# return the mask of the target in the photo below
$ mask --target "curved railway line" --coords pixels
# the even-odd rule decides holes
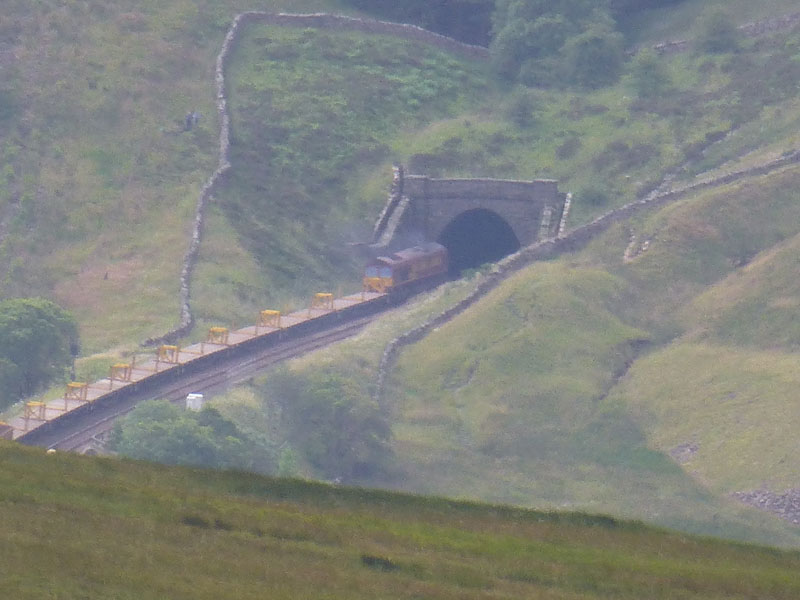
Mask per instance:
[[[117,418],[130,412],[139,402],[162,397],[176,402],[192,392],[216,392],[247,379],[259,371],[280,361],[306,353],[354,335],[381,313],[399,302],[402,297],[385,293],[364,292],[336,299],[329,293],[316,293],[309,308],[286,315],[270,310],[262,311],[258,324],[233,331],[220,327],[211,327],[207,340],[184,348],[162,345],[154,357],[143,362],[112,365],[108,377],[90,384],[73,382],[68,384],[62,397],[51,402],[27,402],[24,415],[11,420],[12,438],[22,443],[66,450],[84,450],[92,446],[93,440],[109,431]]]
[[[335,299],[329,294],[319,294],[328,304],[285,316],[284,325],[263,321],[265,312],[270,319],[281,314],[264,310],[260,324],[234,332],[212,327],[207,341],[196,344],[200,349],[161,346],[155,360],[143,365],[114,365],[108,378],[92,384],[70,384],[62,398],[50,403],[30,402],[24,417],[12,420],[12,438],[26,444],[69,450],[81,450],[92,444],[93,439],[110,430],[115,419],[131,410],[139,402],[153,398],[180,399],[190,392],[214,392],[246,379],[265,367],[354,335],[391,305],[393,298],[376,293]],[[379,395],[385,373],[399,348],[424,336],[433,328],[464,310],[513,272],[536,260],[578,249],[613,223],[626,219],[642,209],[662,206],[704,189],[728,184],[753,176],[763,175],[800,163],[800,150],[795,150],[762,164],[667,191],[657,190],[646,197],[599,216],[593,221],[567,232],[560,231],[557,237],[535,243],[502,260],[471,295],[438,316],[392,341],[386,349],[379,371]],[[263,13],[246,13],[236,17],[217,62],[218,106],[222,122],[220,137],[220,167],[203,189],[198,213],[221,177],[230,167],[227,157],[229,117],[225,97],[224,64],[240,24],[250,18],[264,18]],[[188,312],[188,282],[192,260],[188,256],[182,286],[182,301],[190,325],[192,316]],[[203,219],[199,217],[195,234],[198,239]],[[204,351],[204,344],[212,348]]]
[[[131,411],[138,403],[152,399],[166,399],[177,402],[184,399],[187,394],[193,392],[212,393],[222,391],[251,377],[267,367],[347,338],[358,333],[380,313],[375,313],[296,340],[281,341],[275,345],[246,356],[222,361],[205,371],[173,381],[148,392],[133,394],[123,402],[112,406],[106,406],[88,413],[76,422],[50,429],[24,442],[55,449],[80,452],[92,447],[96,439],[109,432],[116,420]]]

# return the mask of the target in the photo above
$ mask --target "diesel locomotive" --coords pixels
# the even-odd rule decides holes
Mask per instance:
[[[435,242],[431,242],[398,251],[388,256],[381,256],[374,259],[366,265],[363,281],[363,291],[394,295],[405,295],[440,282],[444,280],[448,272],[449,258],[447,248]]]

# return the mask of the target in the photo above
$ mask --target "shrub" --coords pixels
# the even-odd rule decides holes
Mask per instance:
[[[664,63],[653,50],[648,48],[638,53],[631,64],[631,83],[637,95],[641,98],[647,98],[660,95],[671,86],[670,76]]]
[[[707,10],[700,20],[699,25],[698,45],[703,52],[722,53],[736,50],[740,44],[741,35],[729,13],[721,6],[716,6]]]
[[[32,394],[50,382],[66,377],[66,371],[78,349],[78,334],[76,322],[71,314],[52,302],[39,298],[19,298],[0,302],[0,409],[23,397]]]
[[[206,407],[198,413],[182,410],[165,400],[143,402],[123,420],[117,423],[113,431],[110,445],[116,452],[133,458],[171,464],[194,465],[207,467],[252,469],[256,453],[265,450],[243,433],[230,421],[213,408]]]
[[[320,474],[328,478],[349,481],[371,477],[383,468],[390,453],[387,442],[392,432],[385,416],[359,383],[337,373],[317,371],[305,376],[280,368],[268,380],[266,394],[279,404],[281,418],[293,445]]]
[[[580,149],[582,145],[580,138],[576,136],[573,136],[566,139],[561,145],[556,148],[556,157],[562,160],[566,160],[575,156]]]
[[[603,186],[598,184],[599,185],[587,186],[580,190],[576,195],[576,200],[577,200],[593,207],[600,207],[608,204],[610,197],[609,191]]]
[[[602,25],[592,27],[586,31],[568,40],[564,47],[567,62],[568,72],[573,83],[586,88],[597,88],[612,84],[619,78],[622,68],[624,56],[623,52],[622,35]]]
[[[536,120],[536,114],[538,106],[537,97],[533,91],[525,89],[517,89],[511,96],[505,111],[507,119],[519,127],[530,127]]]

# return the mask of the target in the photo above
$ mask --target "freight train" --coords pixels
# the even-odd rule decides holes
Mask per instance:
[[[382,256],[375,259],[366,266],[363,282],[363,290],[371,292],[396,294],[406,294],[421,288],[441,282],[447,276],[449,260],[447,248],[437,243],[432,242],[399,251],[388,256]]]
[[[163,345],[156,349],[155,357],[143,361],[112,365],[108,377],[92,383],[70,382],[62,397],[48,402],[27,402],[22,415],[0,429],[1,436],[36,445],[49,432],[58,427],[75,423],[98,407],[108,408],[133,401],[143,394],[156,393],[166,385],[188,376],[202,372],[210,366],[223,361],[242,358],[281,342],[297,339],[332,327],[343,322],[379,312],[389,305],[400,302],[411,294],[436,285],[446,278],[448,271],[448,254],[446,248],[436,243],[427,243],[374,259],[365,266],[362,292],[339,298],[330,293],[315,294],[308,309],[285,314],[275,310],[262,310],[255,325],[232,331],[222,327],[211,327],[204,342],[187,346]]]

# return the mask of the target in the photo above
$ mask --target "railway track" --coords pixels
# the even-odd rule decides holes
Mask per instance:
[[[379,312],[348,321],[339,325],[295,339],[282,341],[245,357],[231,358],[220,362],[199,373],[183,376],[150,390],[136,394],[112,406],[99,407],[80,418],[69,423],[53,427],[37,437],[33,445],[68,451],[82,451],[91,446],[97,438],[106,434],[112,429],[116,420],[130,412],[141,402],[153,399],[167,399],[174,402],[182,401],[189,392],[200,392],[206,394],[219,393],[267,368],[280,362],[301,355],[355,335],[381,314]]]

